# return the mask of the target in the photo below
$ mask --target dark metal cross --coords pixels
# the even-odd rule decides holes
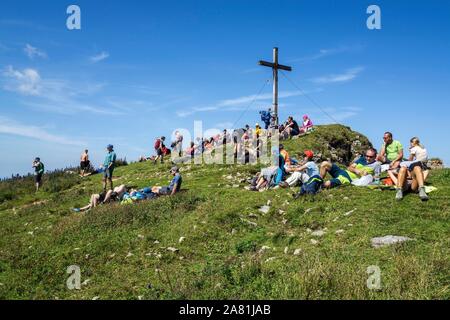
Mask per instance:
[[[273,71],[273,104],[276,121],[276,124],[277,128],[279,124],[278,111],[278,70],[292,71],[292,67],[279,64],[278,63],[278,49],[276,46],[273,50],[273,62],[261,61],[259,61],[259,65],[265,66],[267,67],[271,67]]]

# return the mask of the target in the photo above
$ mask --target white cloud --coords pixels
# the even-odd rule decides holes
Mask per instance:
[[[273,97],[272,92],[267,94],[253,95],[239,97],[237,98],[222,100],[210,106],[200,107],[194,107],[189,109],[179,110],[176,112],[179,117],[186,117],[193,114],[200,112],[215,111],[232,111],[241,110],[241,106],[247,106],[253,102],[262,101],[269,103]],[[280,91],[279,94],[279,98],[285,98],[303,95],[305,92],[297,91]]]
[[[83,103],[81,99],[96,93],[104,87],[104,84],[75,84],[59,79],[42,79],[38,71],[34,69],[15,70],[12,66],[8,66],[4,74],[6,81],[4,89],[18,93],[29,98],[22,102],[24,105],[44,111],[68,115],[78,113],[108,115],[123,115],[125,111],[113,106],[104,107],[95,106],[90,103]]]
[[[76,141],[72,139],[62,136],[52,134],[48,132],[44,129],[40,127],[35,126],[31,126],[20,123],[5,117],[0,117],[0,134],[7,134],[25,137],[39,140],[47,142],[60,144],[67,145],[79,146],[83,146],[87,143],[80,141]]]
[[[34,47],[29,44],[26,44],[24,50],[25,54],[31,59],[33,60],[35,57],[46,58],[47,58],[47,54],[43,51],[39,50],[38,48]]]
[[[313,82],[318,84],[337,83],[347,82],[352,80],[356,78],[364,69],[363,67],[354,67],[356,68],[349,69],[345,72],[341,74],[333,74],[312,79],[310,80]]]
[[[6,90],[19,92],[21,94],[34,96],[39,95],[41,88],[41,78],[39,73],[37,70],[29,68],[21,71],[19,70],[15,70],[12,66],[8,66],[4,74],[10,81],[5,87]]]
[[[355,52],[363,50],[363,46],[359,45],[354,45],[352,46],[341,46],[336,48],[326,49],[321,49],[318,53],[308,56],[295,59],[289,60],[289,62],[301,62],[301,63],[313,61],[338,54],[349,52]]]
[[[93,63],[96,63],[102,61],[106,59],[110,56],[108,52],[103,51],[101,53],[94,56],[90,57],[90,61]]]

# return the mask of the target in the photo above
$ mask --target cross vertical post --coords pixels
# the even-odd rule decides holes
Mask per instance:
[[[273,105],[275,116],[275,122],[277,129],[279,124],[278,109],[278,70],[292,71],[292,68],[289,66],[282,65],[278,63],[278,49],[276,46],[273,50],[273,62],[261,61],[259,61],[259,65],[260,65],[272,68],[273,72]]]

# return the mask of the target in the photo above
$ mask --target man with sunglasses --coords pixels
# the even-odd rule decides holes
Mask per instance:
[[[358,159],[351,165],[349,166],[347,170],[352,179],[352,184],[359,186],[365,186],[373,182],[373,180],[378,181],[381,174],[381,162],[376,161],[377,157],[377,149],[371,148],[366,151],[365,156]]]

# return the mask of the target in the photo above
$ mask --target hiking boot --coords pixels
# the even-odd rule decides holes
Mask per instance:
[[[402,189],[398,189],[396,195],[396,200],[399,201],[403,199],[403,191]]]
[[[419,187],[419,196],[422,201],[428,201],[429,199],[429,198],[426,192],[425,191],[425,187],[421,187],[420,189]]]
[[[288,188],[289,186],[289,184],[287,182],[283,181],[279,183],[279,186],[282,188]]]

